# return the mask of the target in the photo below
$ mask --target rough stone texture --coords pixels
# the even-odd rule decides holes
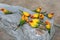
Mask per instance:
[[[3,28],[0,28],[0,40],[15,40],[15,38],[7,33],[6,34],[6,30],[5,32]]]
[[[54,11],[55,15],[56,19],[55,17],[55,22],[59,24],[60,24],[60,7],[59,3],[60,5],[60,0],[37,0],[39,1],[35,0],[0,0],[0,3],[4,3],[12,5],[17,5],[25,7],[31,9],[33,9],[39,6],[42,6],[42,8],[48,11]],[[59,37],[60,39],[60,36],[56,36],[57,35],[59,35],[58,31],[59,32],[60,31],[59,28],[55,27],[56,31],[56,32],[54,39],[54,40],[58,39],[57,40],[60,40]],[[48,9],[47,10],[47,8],[48,8]]]
[[[13,24],[12,23],[14,23],[14,24],[16,23],[17,24],[19,19],[21,18],[21,15],[20,16],[18,11],[17,8],[19,9],[18,7],[15,7],[15,6],[4,5],[2,4],[2,5],[0,4],[0,9],[2,7],[3,8],[3,7],[9,10],[12,10],[13,12],[18,12],[18,13],[15,13],[10,15],[3,15],[3,14],[0,14],[0,18],[2,19],[0,20],[0,27],[1,27],[6,30],[7,32],[8,33],[13,36],[16,37],[17,40],[36,40],[37,39],[38,40],[42,39],[42,40],[45,40],[45,35],[47,35],[49,33],[44,31],[43,34],[38,36],[35,36],[39,34],[35,34],[35,31],[36,29],[31,28],[29,25],[26,24],[26,25],[23,26],[22,28],[24,29],[20,29],[20,30],[14,31],[13,26],[12,26]],[[23,9],[23,11],[27,11],[30,12],[28,9],[22,8],[20,7],[20,10],[22,10]],[[23,30],[23,32],[21,30]],[[48,36],[48,38],[50,37]],[[17,27],[14,25],[14,26]],[[16,9],[14,10],[14,9]],[[23,32],[25,32],[23,33]],[[27,35],[27,34],[29,34]],[[18,35],[20,35],[18,36]],[[26,38],[24,39],[24,38]],[[32,12],[31,12],[32,13]],[[4,28],[3,27],[4,27]]]
[[[55,26],[55,34],[53,38],[51,39],[54,40],[60,40],[60,27]]]
[[[45,16],[44,21],[47,20],[49,20],[51,24],[51,32],[49,37],[49,35],[47,31],[46,29],[46,31],[38,29],[34,28],[35,29],[31,28],[28,24],[26,24],[22,27],[20,27],[20,29],[16,31],[14,31],[14,26],[16,29],[17,23],[20,21],[18,21],[21,17],[21,15],[19,15],[20,13],[18,9],[29,12],[30,14],[34,14],[35,13],[31,11],[25,8],[24,8],[17,6],[12,6],[4,4],[0,4],[0,8],[5,8],[13,12],[14,14],[7,15],[3,15],[3,14],[0,10],[0,19],[1,17],[0,24],[0,28],[3,28],[6,32],[12,36],[16,37],[17,40],[50,40],[54,33],[55,32],[53,24],[54,20],[55,19],[49,19],[46,17]],[[38,31],[39,30],[39,34],[36,34]],[[12,27],[12,25],[13,25],[13,26]],[[36,33],[36,31],[37,31],[37,32]],[[19,36],[18,37],[18,35],[19,35]]]

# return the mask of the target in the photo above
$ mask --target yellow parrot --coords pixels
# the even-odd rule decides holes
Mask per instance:
[[[36,9],[36,13],[37,11],[38,13],[42,11],[40,10],[43,8],[40,7]]]
[[[39,13],[36,13],[32,15],[31,18],[38,18],[39,17]]]
[[[44,19],[44,15],[42,14],[40,14],[39,17],[40,19]]]
[[[54,13],[49,13],[48,16],[48,18],[52,18],[54,15]]]
[[[51,27],[51,23],[47,20],[45,22],[46,26],[46,30],[47,28],[49,35],[50,33]]]
[[[47,20],[46,19],[45,24],[48,25],[49,24],[50,26],[50,22]]]
[[[37,23],[41,21],[38,19],[32,19],[32,21]]]
[[[35,22],[31,21],[29,23],[32,28],[37,28],[38,26],[39,25]]]
[[[23,15],[22,16],[22,20],[25,20],[27,23],[29,21],[27,16]]]
[[[49,34],[50,34],[51,26],[49,23],[47,26],[46,24],[46,29],[47,29]]]
[[[23,11],[23,15],[27,16],[27,17],[31,15],[27,12]]]
[[[4,8],[0,8],[0,12],[1,11],[5,14],[11,14],[13,13],[8,10]]]
[[[46,29],[50,30],[51,29],[51,25],[49,23],[47,26],[46,24]]]

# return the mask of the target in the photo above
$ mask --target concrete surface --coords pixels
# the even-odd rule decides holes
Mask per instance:
[[[55,13],[55,22],[58,24],[60,24],[60,7],[59,3],[60,5],[60,0],[0,0],[0,3],[5,3],[11,5],[18,5],[24,7],[25,7],[32,10],[33,9],[40,6],[43,8],[43,12],[44,10],[50,12],[51,12],[51,11]],[[3,32],[5,31],[0,29],[0,40],[15,40],[5,32]],[[52,40],[60,40],[60,28],[56,27],[55,26],[56,31],[54,36]],[[6,37],[5,38],[5,36],[6,36]]]

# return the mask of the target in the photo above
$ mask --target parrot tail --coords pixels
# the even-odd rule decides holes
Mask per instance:
[[[14,30],[15,32],[18,28],[19,30],[20,25],[20,23],[15,30],[14,28]]]

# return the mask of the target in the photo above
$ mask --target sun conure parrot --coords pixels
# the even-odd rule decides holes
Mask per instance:
[[[13,13],[8,10],[4,8],[0,8],[0,12],[1,11],[5,14],[11,14]]]
[[[27,17],[31,15],[27,12],[23,11],[23,15],[27,16]]]
[[[50,33],[51,27],[52,26],[48,24],[47,26],[46,24],[46,28],[48,31],[48,33]]]
[[[34,13],[36,14],[31,15],[31,18],[39,18],[39,13]]]
[[[30,22],[29,20],[29,25],[33,28],[38,28],[39,24],[38,26],[38,23],[34,22],[31,20]]]
[[[38,19],[32,19],[32,21],[36,23],[40,23],[40,20]]]
[[[39,14],[39,18],[42,19],[44,19],[44,15],[43,14]]]
[[[45,21],[46,27],[46,28],[48,31],[48,33],[50,33],[51,27],[51,25],[49,21],[47,20]]]
[[[49,13],[48,16],[48,18],[52,18],[54,15],[54,13]]]
[[[44,15],[50,19],[54,16],[54,13],[51,13]]]
[[[40,13],[42,8],[40,7],[34,10],[33,11],[37,13]]]
[[[41,12],[41,14],[42,14],[50,19],[54,16],[54,13],[53,12],[46,14],[46,10],[45,12]]]
[[[25,20],[23,20],[21,18],[19,25],[18,23],[16,30],[15,28],[15,32],[19,27],[24,25],[25,24]]]
[[[29,21],[27,16],[23,15],[22,14],[22,19],[26,21],[27,23]]]
[[[24,18],[27,16],[23,15],[22,16],[18,25],[17,24],[17,28],[14,30],[16,30],[21,26],[23,26],[23,23],[24,25],[27,19]]]

